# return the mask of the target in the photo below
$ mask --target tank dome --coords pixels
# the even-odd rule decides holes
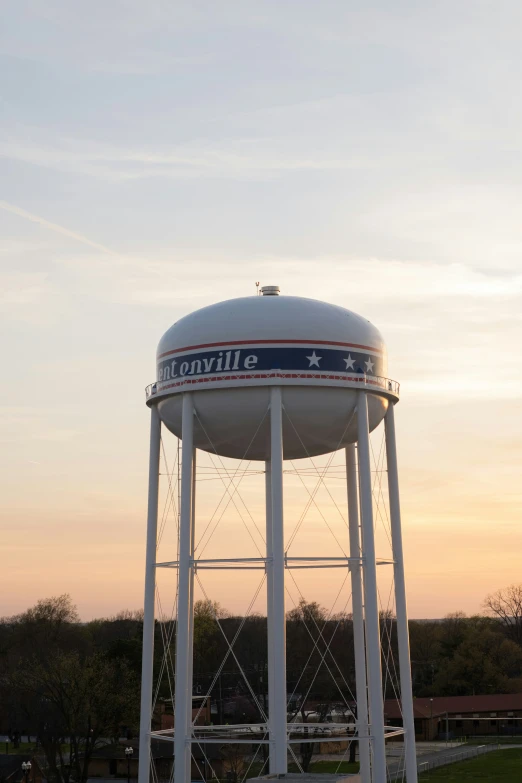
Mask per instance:
[[[283,391],[283,438],[285,459],[302,458],[330,452],[357,440],[355,414],[357,391],[362,388],[374,392],[368,397],[370,428],[378,426],[385,414],[389,399],[397,400],[398,384],[387,379],[386,347],[378,330],[366,319],[344,308],[312,299],[278,295],[278,286],[266,286],[262,295],[228,300],[198,310],[176,322],[161,338],[157,353],[157,379],[147,390],[147,404],[157,404],[162,421],[175,435],[181,436],[182,392],[193,392],[195,414],[194,447],[229,457],[263,461],[269,457],[269,403],[271,385],[281,386]]]

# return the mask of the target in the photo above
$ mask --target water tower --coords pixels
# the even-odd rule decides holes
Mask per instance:
[[[288,746],[285,620],[285,570],[293,566],[284,544],[283,460],[311,457],[345,449],[350,554],[340,565],[350,569],[356,670],[357,711],[356,740],[359,744],[362,783],[386,783],[385,736],[404,733],[407,783],[416,783],[417,774],[394,419],[394,407],[399,397],[399,385],[387,377],[386,347],[378,330],[366,319],[346,309],[311,299],[280,295],[278,286],[265,286],[259,296],[228,300],[199,310],[179,320],[163,335],[157,350],[157,379],[147,390],[147,403],[151,411],[150,455],[139,770],[139,783],[150,783],[151,720],[160,436],[162,425],[182,440],[179,560],[174,729],[175,783],[190,783],[191,745],[200,741],[192,723],[192,673],[194,574],[199,562],[194,557],[195,454],[198,448],[227,457],[262,461],[266,474],[266,556],[261,560],[267,576],[268,674],[269,709],[261,740],[269,745],[269,774],[286,775]],[[389,504],[403,720],[403,729],[385,726],[382,689],[381,653],[369,433],[385,420]],[[309,553],[307,567],[325,567],[344,558],[327,558],[327,563]],[[224,726],[207,726],[207,735],[223,736]]]

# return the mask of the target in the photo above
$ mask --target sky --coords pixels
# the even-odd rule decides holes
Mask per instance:
[[[513,0],[418,3],[287,0],[199,2],[134,1],[71,3],[60,0],[5,0],[0,35],[0,309],[2,348],[0,418],[1,551],[0,615],[14,614],[47,596],[70,592],[84,620],[142,605],[149,419],[142,389],[154,379],[155,348],[163,332],[181,316],[215,301],[255,293],[255,282],[280,285],[283,293],[323,299],[364,314],[383,332],[388,346],[390,376],[402,382],[397,417],[408,600],[411,617],[440,617],[451,611],[478,612],[487,593],[520,580],[522,414],[522,196],[521,5]],[[244,610],[233,577],[209,587],[232,612]],[[303,586],[306,597],[328,603],[335,579],[315,578]],[[287,478],[287,529],[299,518],[303,501],[290,474]],[[202,491],[198,511],[203,528],[218,497]],[[262,516],[261,487],[246,494]],[[322,522],[310,520],[311,541]],[[325,513],[336,515],[324,496]]]

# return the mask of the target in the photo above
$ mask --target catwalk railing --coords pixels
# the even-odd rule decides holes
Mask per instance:
[[[456,751],[448,752],[444,751],[440,751],[440,758],[436,758],[426,761],[417,763],[418,774],[426,773],[437,768],[459,762],[475,758],[489,752],[500,749],[500,745],[482,745],[477,747],[462,749]],[[396,773],[396,780],[403,774],[402,771]]]
[[[191,737],[188,741],[192,744],[221,744],[225,743],[257,745],[270,743],[268,724],[213,725],[209,726],[193,725]],[[319,742],[327,739],[346,740],[355,742],[368,737],[361,737],[353,729],[353,723],[287,723],[287,744],[295,744],[306,742]],[[173,742],[175,734],[174,728],[151,732],[151,738],[168,742]],[[405,732],[401,727],[385,726],[386,739],[402,736]]]
[[[292,380],[302,378],[312,379],[316,377],[322,380],[329,379],[344,382],[348,388],[366,388],[370,391],[382,391],[391,395],[396,399],[399,399],[400,383],[386,377],[363,374],[348,375],[333,373],[310,374],[274,370],[263,373],[263,380]],[[175,393],[185,389],[179,387],[173,392],[168,381],[164,382],[157,381],[150,384],[145,388],[146,401],[163,393]],[[204,389],[205,376],[194,378],[186,377],[182,379],[183,384],[187,386],[187,391],[192,386],[200,385]],[[227,373],[226,381],[245,381],[244,375]],[[205,379],[208,381],[219,380],[219,376]]]
[[[255,558],[189,559],[189,566],[196,570],[266,570],[266,564],[273,562],[273,558],[255,557]],[[339,568],[349,568],[355,565],[362,565],[366,562],[364,557],[291,557],[285,554],[284,563],[286,569]],[[155,564],[156,568],[179,568],[179,561],[171,561],[159,562]],[[376,558],[376,566],[393,565],[394,560],[389,558]]]

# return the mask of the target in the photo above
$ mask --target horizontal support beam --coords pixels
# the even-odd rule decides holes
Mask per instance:
[[[186,742],[191,745],[212,744],[223,744],[270,745],[270,740],[265,738],[261,739],[255,736],[251,736],[247,738],[239,738],[232,736],[224,736],[222,737],[207,737],[191,738]],[[351,742],[357,742],[361,739],[372,739],[372,737],[360,737],[348,733],[344,734],[329,735],[321,734],[311,734],[298,737],[287,737],[287,744],[299,744],[305,741],[315,742],[329,739],[333,741],[348,740]],[[394,731],[385,735],[386,739],[397,736],[403,735],[404,731]],[[168,741],[173,743],[173,738],[168,739],[164,737],[151,734],[153,739]]]
[[[236,564],[261,563],[265,565],[267,561],[267,558],[258,557],[260,558],[226,558],[204,559],[189,559],[189,565],[198,568],[208,564],[216,565],[217,564]],[[156,567],[173,568],[179,567],[179,561],[168,561],[164,562],[156,563]]]
[[[393,727],[395,730],[391,730],[392,727],[386,727],[385,728],[385,740],[392,738],[396,736],[401,736],[405,734],[405,730],[403,729],[396,729]]]
[[[187,739],[187,743],[192,744],[208,743],[213,744],[235,743],[246,744],[269,744],[269,734],[266,724],[239,724],[235,726],[226,725],[212,726],[202,726],[194,727],[197,734]],[[315,741],[321,738],[346,739],[357,742],[361,739],[372,739],[372,736],[360,736],[355,732],[347,731],[354,724],[311,723],[303,724],[287,724],[287,743],[292,744],[302,742],[306,740]],[[150,733],[151,738],[172,743],[174,742],[174,729],[168,729]],[[393,726],[384,726],[386,739],[404,735],[404,729]]]
[[[196,571],[203,570],[221,570],[225,571],[236,570],[258,570],[265,571],[266,567],[263,565],[258,566],[254,565],[214,565],[202,565],[196,564],[195,567]]]
[[[285,562],[330,562],[355,563],[359,564],[362,562],[362,558],[353,558],[344,556],[342,557],[337,556],[335,557],[309,556],[311,557],[292,557],[285,554]]]
[[[232,569],[265,569],[267,564],[272,562],[272,558],[263,558],[243,558],[189,559],[189,567],[199,570],[219,569],[223,570]],[[340,557],[292,557],[285,555],[285,565],[286,569],[305,568],[348,568],[352,565],[365,565],[364,558]],[[180,561],[167,561],[154,564],[157,568],[179,568]],[[392,565],[396,562],[391,559],[377,559],[376,565]]]
[[[350,566],[346,564],[335,564],[331,563],[329,564],[325,564],[293,565],[288,565],[285,567],[289,570],[312,569],[328,569],[341,568],[349,570]]]

